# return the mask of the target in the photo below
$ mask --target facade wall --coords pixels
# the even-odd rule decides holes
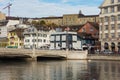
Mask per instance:
[[[0,26],[0,38],[7,37],[7,27],[5,26]]]
[[[70,14],[66,15],[63,15],[63,25],[76,25],[77,23],[78,18],[78,14],[74,14],[68,15]]]
[[[60,25],[64,24],[62,23],[62,19],[60,18],[53,19],[55,18],[51,19],[52,18],[44,18],[46,19],[41,19],[38,21],[42,21],[42,20],[46,22],[46,24],[53,23],[54,23],[59,26]]]
[[[47,47],[50,43],[49,38],[50,40],[49,32],[42,31],[38,31],[34,28],[28,28],[28,29],[24,31],[24,47],[27,48],[33,48],[33,47],[37,48],[41,49],[39,48]],[[33,29],[34,29],[34,30],[33,31]],[[30,30],[32,31],[29,31]]]
[[[40,21],[43,20],[47,23],[54,23],[58,25],[59,26],[64,26],[77,25],[82,25],[89,21],[90,22],[99,22],[99,16],[97,15],[89,15],[85,16],[82,14],[66,14],[61,17],[52,17],[54,18],[50,17],[42,18],[39,19]]]
[[[52,34],[51,33],[50,42],[50,49],[68,49],[66,48],[71,49],[82,49],[81,46],[81,41],[77,39],[77,33],[75,32],[57,32]]]
[[[19,38],[15,32],[9,32],[8,35],[7,39],[8,37],[8,48],[21,48],[23,46],[23,42],[22,39]]]
[[[99,36],[102,46],[101,44],[101,48],[104,49],[105,44],[103,43],[108,43],[110,51],[111,50],[113,49],[111,47],[113,42],[115,45],[115,50],[118,51],[118,44],[120,41],[120,5],[119,7],[120,3],[120,0],[105,0],[104,3],[100,6],[101,12],[100,16],[99,14],[100,20],[100,29],[99,33],[100,31],[100,36]]]
[[[80,25],[80,24],[84,24],[89,21],[90,22],[97,22],[98,24],[99,20],[99,17],[97,16],[93,16],[89,17],[84,17],[78,18],[77,24]]]

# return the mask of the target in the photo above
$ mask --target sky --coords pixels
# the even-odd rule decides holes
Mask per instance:
[[[33,18],[40,17],[38,18],[42,17],[57,16],[63,16],[63,14],[78,14],[80,10],[81,10],[83,14],[88,15],[95,15],[100,13],[100,11],[98,7],[102,4],[104,0],[0,0],[0,11],[6,14],[7,15],[8,15],[8,11],[7,7],[6,9],[2,9],[5,7],[10,3],[12,3],[12,5],[10,11],[11,16],[20,17],[29,17]]]

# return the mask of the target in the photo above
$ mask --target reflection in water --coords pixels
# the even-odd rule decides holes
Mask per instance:
[[[76,60],[70,60],[66,61],[48,61],[30,62],[7,62],[1,61],[0,64],[0,80],[119,80],[120,78],[120,62],[108,61],[97,61],[91,62]]]

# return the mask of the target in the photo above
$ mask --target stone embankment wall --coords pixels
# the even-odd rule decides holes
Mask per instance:
[[[118,54],[88,54],[88,58],[87,56],[88,60],[112,60],[119,61],[120,59],[120,55]]]

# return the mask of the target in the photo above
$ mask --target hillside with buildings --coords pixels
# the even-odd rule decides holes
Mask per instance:
[[[99,20],[98,15],[84,15],[81,11],[77,14],[64,14],[63,16],[59,17],[51,17],[33,18],[17,17],[13,17],[9,16],[9,17],[4,15],[4,19],[3,17],[1,17],[0,28],[0,47],[17,48],[34,48],[32,47],[39,48],[47,48],[51,47],[50,44],[54,43],[54,49],[55,49],[61,46],[62,49],[62,45],[63,46],[67,48],[67,46],[70,47],[67,43],[71,43],[71,46],[72,46],[76,47],[73,49],[80,49],[84,48],[82,47],[83,45],[90,46],[96,46],[96,42],[98,42],[99,30]],[[55,42],[51,41],[52,37],[51,35],[56,36],[57,36],[57,34],[63,35],[64,38],[70,37],[71,41],[66,42],[61,40],[60,37],[61,36],[53,38],[56,40],[58,40]],[[74,41],[74,35],[77,36],[76,41]],[[74,45],[76,44],[72,42],[79,42],[79,45]],[[68,37],[67,35],[67,31],[68,32],[70,33]],[[4,42],[3,44],[3,38],[4,40],[5,38]],[[59,40],[60,43],[57,43],[58,41]],[[74,33],[75,34],[71,33],[74,32]],[[58,37],[59,39],[57,39]]]

